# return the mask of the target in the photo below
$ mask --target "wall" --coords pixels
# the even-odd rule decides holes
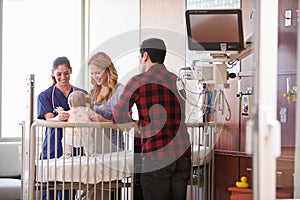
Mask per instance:
[[[120,82],[124,84],[128,81],[128,79],[139,72],[138,48],[139,46],[139,17],[140,13],[139,9],[140,7],[139,0],[131,0],[130,3],[122,0],[107,1],[103,0],[91,0],[89,5],[85,5],[90,8],[90,24],[88,28],[87,36],[89,36],[87,43],[89,43],[87,57],[98,51],[104,51],[110,56],[118,72]]]
[[[278,95],[277,101],[278,103],[277,107],[278,113],[278,118],[280,121],[280,111],[283,107],[287,112],[287,118],[286,122],[282,121],[281,126],[282,137],[281,138],[281,143],[283,147],[294,147],[295,143],[295,112],[296,104],[293,100],[289,105],[287,99],[287,98],[282,95],[286,92],[286,80],[289,76],[291,84],[290,89],[292,86],[296,86],[297,60],[297,15],[296,11],[298,7],[298,1],[281,0],[279,5],[278,34],[278,89],[277,87]],[[287,9],[292,11],[292,26],[285,26],[285,22],[284,13]]]
[[[281,155],[277,162],[277,170],[283,174],[278,177],[277,181],[279,187],[285,188],[293,190],[294,185],[294,157],[295,153],[296,127],[296,102],[291,99],[290,104],[284,95],[287,89],[286,82],[287,78],[290,78],[290,89],[297,84],[297,54],[299,56],[297,50],[297,30],[298,26],[297,19],[297,13],[299,1],[283,0],[279,0],[278,37],[278,67],[277,110],[277,118],[281,123]],[[286,10],[291,10],[292,13],[291,26],[285,26],[285,19],[284,14]],[[282,110],[286,110],[286,122],[282,117]]]
[[[164,40],[166,44],[167,48],[167,54],[165,64],[167,68],[169,68],[176,73],[178,73],[179,68],[185,66],[185,36],[186,32],[185,25],[185,18],[184,14],[185,10],[185,1],[181,0],[163,0],[165,1],[157,0],[140,0],[140,16],[141,40],[151,37],[158,37]]]
[[[224,125],[215,147],[215,168],[214,191],[214,199],[217,200],[230,199],[230,194],[227,187],[235,186],[235,182],[239,180],[241,176],[248,176],[250,185],[252,184],[251,178],[252,160],[251,155],[245,154],[245,136],[246,138],[245,127],[246,123],[249,117],[240,115],[242,111],[241,100],[237,95],[238,91],[238,81],[240,78],[240,87],[242,92],[245,93],[248,87],[253,87],[253,72],[254,68],[253,64],[253,53],[240,62],[240,70],[235,79],[229,79],[230,87],[229,89],[225,89],[225,94],[230,106],[231,112],[231,119],[228,121],[224,121]],[[253,33],[254,20],[253,19],[253,0],[243,0],[242,3],[243,25],[244,35],[245,39]]]

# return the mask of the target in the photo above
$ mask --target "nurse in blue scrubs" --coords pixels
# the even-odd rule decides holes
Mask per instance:
[[[43,91],[38,95],[37,104],[37,115],[38,119],[42,119],[47,120],[54,118],[61,121],[66,121],[70,115],[67,113],[61,113],[59,114],[54,111],[57,107],[63,107],[65,111],[70,110],[68,103],[68,97],[71,92],[75,90],[79,90],[87,94],[87,91],[76,87],[70,84],[70,77],[72,73],[72,68],[69,61],[67,57],[59,57],[54,60],[52,68],[52,75],[53,85],[47,89]],[[55,129],[51,127],[49,136],[50,138],[50,152],[47,151],[48,145],[48,138],[47,129],[46,131],[43,146],[43,152],[41,155],[41,159],[54,158],[56,152],[58,158],[62,156],[63,149],[62,144],[62,129],[57,129],[57,135],[55,138]],[[50,199],[54,199],[54,193],[49,191]],[[69,199],[68,191],[65,191],[65,199]],[[61,191],[58,191],[58,199],[61,199]],[[43,199],[46,199],[46,193],[47,192],[43,191]],[[57,141],[57,147],[55,150],[55,141]]]

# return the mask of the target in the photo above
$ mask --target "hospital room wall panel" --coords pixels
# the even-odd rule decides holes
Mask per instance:
[[[226,97],[229,103],[231,112],[231,119],[228,121],[224,121],[224,126],[215,147],[215,168],[214,191],[214,199],[217,200],[230,199],[230,194],[227,187],[235,187],[235,182],[239,180],[241,176],[245,175],[249,177],[249,182],[251,183],[252,156],[245,153],[245,146],[246,130],[245,132],[246,123],[249,119],[249,116],[242,116],[241,99],[237,96],[238,90],[238,84],[240,84],[241,92],[246,93],[247,89],[253,87],[254,83],[254,72],[255,66],[253,66],[253,54],[243,59],[240,63],[240,70],[235,79],[230,80],[230,89],[225,90]],[[243,0],[242,3],[243,19],[244,37],[247,38],[253,31],[254,22],[253,19],[253,11],[254,9],[253,0]]]
[[[281,73],[292,72],[296,70],[297,62],[297,26],[297,16],[299,12],[298,7],[298,0],[279,0],[279,4],[278,27],[278,72]],[[292,15],[291,18],[291,26],[286,26],[285,24],[286,20],[284,16],[286,10],[290,10]]]
[[[281,146],[284,147],[294,147],[295,145],[295,131],[296,123],[295,119],[296,113],[296,103],[292,98],[291,96],[290,100],[290,104],[287,99],[288,98],[283,95],[287,92],[287,79],[289,79],[290,85],[290,89],[292,89],[292,86],[296,86],[296,81],[297,75],[295,74],[290,73],[286,73],[284,74],[278,74],[277,93],[278,91],[277,102],[277,118],[281,124]]]
[[[287,91],[287,79],[289,79],[289,86],[290,90],[297,85],[297,42],[297,10],[299,13],[298,2],[300,1],[295,1],[281,0],[279,6],[279,10],[280,14],[278,20],[278,73],[277,94],[277,118],[281,124],[281,144],[282,148],[281,157],[279,161],[283,159],[284,160],[291,157],[290,152],[294,153],[295,140],[296,136],[295,130],[296,126],[296,102],[291,98],[289,104],[287,97],[284,97],[284,95]],[[285,26],[285,20],[283,15],[287,9],[292,11],[292,17],[291,26]],[[281,162],[281,169],[283,165]]]
[[[175,73],[178,73],[179,68],[185,66],[185,50],[186,40],[185,36],[186,32],[185,17],[185,0],[163,0],[165,1],[157,0],[140,0],[140,20],[141,36],[140,34],[141,41],[150,37],[158,37],[165,40],[167,48],[167,54],[165,62],[166,66],[167,67],[174,70]]]
[[[217,138],[216,136],[215,153],[218,154],[216,153],[221,153],[224,151],[230,151],[230,152],[234,151],[238,151],[238,128],[236,125],[227,123],[229,124],[224,124],[221,130],[221,133],[218,133]]]
[[[248,88],[253,88],[254,82],[253,76],[254,72],[254,67],[252,61],[252,55],[250,55],[240,63],[240,72],[237,73],[237,78],[229,80],[229,89],[224,89],[226,97],[229,104],[231,113],[231,117],[229,121],[224,120],[224,126],[226,129],[223,128],[220,138],[219,144],[216,144],[215,148],[217,149],[221,148],[222,150],[225,144],[226,150],[233,151],[245,151],[245,125],[250,116],[241,116],[241,99],[237,96],[238,92],[238,82],[240,78],[240,84],[241,92],[245,93]],[[253,21],[252,17],[253,7],[253,0],[246,0],[242,2],[243,18],[244,36],[250,34],[253,30]]]
[[[231,119],[228,121],[224,120],[224,124],[221,132],[217,138],[216,145],[215,144],[216,153],[219,153],[219,150],[223,150],[237,152],[245,152],[246,124],[250,117],[251,116],[245,116],[241,115],[241,102],[239,97],[237,97],[237,81],[233,81],[230,86],[230,90],[226,91],[226,97],[229,103],[231,112]],[[245,92],[249,87],[253,87],[253,75],[242,75],[240,86],[242,91]],[[250,95],[250,97],[253,101],[253,95]]]
[[[296,131],[295,133],[296,125],[296,103],[291,96],[290,102],[288,102],[288,98],[283,95],[287,92],[287,78],[289,81],[289,89],[292,90],[297,84],[297,53],[297,29],[297,16],[299,1],[281,0],[279,1],[278,30],[278,57],[277,96],[277,119],[280,123],[281,127],[281,156],[277,160],[277,187],[287,190],[293,190],[294,170],[294,157],[295,149]],[[286,26],[285,21],[284,14],[286,10],[290,10],[292,14],[291,26]]]
[[[243,23],[244,37],[246,41],[252,34],[252,39],[253,37],[253,32],[255,23],[254,18],[255,14],[253,0],[242,0],[242,5]],[[253,72],[253,54],[251,54],[245,58],[241,61],[241,72],[246,72],[251,73],[252,70]]]
[[[250,119],[252,113],[250,111],[250,115],[248,116],[247,116],[240,114],[240,133],[239,140],[240,148],[239,148],[241,152],[245,152],[246,150],[246,124],[249,119]],[[240,79],[242,79],[241,84],[241,89],[243,92],[247,91],[248,88],[254,87],[254,77],[251,75],[245,75]],[[252,95],[246,96],[252,100],[250,100],[253,104],[254,100],[254,95]],[[242,105],[240,105],[241,109],[241,113],[242,111]]]

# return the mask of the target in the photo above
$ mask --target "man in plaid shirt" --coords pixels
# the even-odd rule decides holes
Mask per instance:
[[[185,106],[184,102],[179,95],[176,86],[177,76],[167,70],[163,63],[166,55],[166,47],[163,40],[156,38],[151,38],[142,42],[140,49],[140,64],[142,73],[131,78],[126,85],[123,93],[113,112],[113,121],[116,123],[123,123],[131,121],[127,113],[135,102],[138,110],[139,120],[137,124],[139,128],[141,140],[142,162],[141,182],[144,199],[149,200],[159,199],[163,200],[174,199],[186,199],[186,190],[191,168],[191,162],[190,157],[191,153],[189,137],[185,123]]]

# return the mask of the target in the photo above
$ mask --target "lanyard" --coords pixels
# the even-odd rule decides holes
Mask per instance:
[[[56,87],[56,85],[54,85],[52,92],[52,104],[54,110],[55,108],[54,98],[54,94]],[[75,91],[75,87],[73,85],[72,87],[73,91]]]

